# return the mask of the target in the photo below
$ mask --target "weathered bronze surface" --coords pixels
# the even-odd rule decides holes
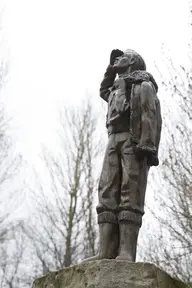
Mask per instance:
[[[158,87],[152,75],[146,71],[146,66],[142,57],[134,51],[129,49],[124,52],[118,49],[111,51],[110,63],[106,70],[103,80],[100,87],[100,96],[108,103],[108,111],[106,119],[106,125],[108,132],[108,143],[105,154],[98,190],[99,202],[97,208],[98,220],[100,235],[100,246],[98,255],[87,260],[103,259],[104,258],[109,259],[126,260],[134,262],[136,258],[136,253],[137,241],[139,230],[142,224],[142,217],[144,213],[144,204],[148,173],[151,166],[156,166],[159,164],[158,155],[162,121],[159,100],[157,96]]]

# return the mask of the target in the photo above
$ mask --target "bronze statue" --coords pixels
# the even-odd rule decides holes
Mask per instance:
[[[144,213],[144,203],[149,167],[159,165],[158,154],[162,121],[159,100],[157,96],[158,87],[152,75],[146,71],[146,66],[142,57],[134,51],[129,49],[124,52],[118,49],[111,51],[110,62],[100,86],[100,95],[108,104],[108,110],[106,122],[109,137],[98,189],[99,201],[97,208],[100,246],[98,255],[86,260],[107,259],[111,259],[135,261],[138,235],[142,222],[142,217]]]

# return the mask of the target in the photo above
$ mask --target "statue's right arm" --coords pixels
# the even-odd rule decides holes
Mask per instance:
[[[106,101],[107,103],[108,101],[108,99],[111,91],[110,90],[110,89],[113,85],[116,75],[116,74],[113,69],[112,65],[109,65],[107,68],[100,86],[100,97]]]

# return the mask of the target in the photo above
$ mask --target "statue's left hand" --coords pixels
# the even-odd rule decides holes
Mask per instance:
[[[156,155],[152,155],[154,154],[150,155],[150,157],[148,157],[147,161],[149,166],[158,166],[159,164],[159,160],[157,155],[155,154]]]
[[[138,161],[142,161],[145,157],[147,157],[147,161],[149,166],[157,166],[159,165],[159,161],[156,153],[156,149],[155,147],[151,148],[147,147],[140,147],[138,144],[135,148],[136,158],[137,156]]]

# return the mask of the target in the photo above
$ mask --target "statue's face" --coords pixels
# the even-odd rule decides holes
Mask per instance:
[[[124,54],[121,56],[117,57],[114,63],[113,67],[115,67],[117,72],[118,73],[122,73],[126,72],[129,67],[133,65],[134,61],[134,55],[132,54]]]

